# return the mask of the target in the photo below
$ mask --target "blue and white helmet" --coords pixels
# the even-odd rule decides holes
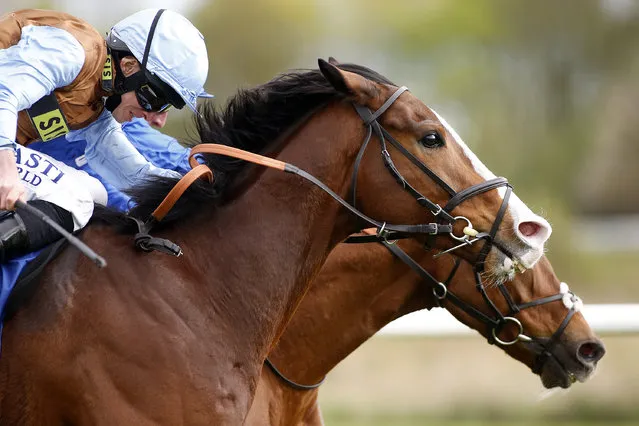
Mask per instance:
[[[191,22],[183,16],[173,11],[165,10],[160,14],[160,9],[147,9],[135,13],[115,24],[111,29],[110,36],[117,38],[126,45],[128,49],[140,63],[144,65],[145,50],[149,42],[148,58],[146,58],[146,69],[172,87],[192,110],[196,111],[197,97],[209,98],[213,96],[205,92],[203,87],[207,77],[209,65],[207,52],[203,36]],[[154,21],[156,26],[152,28]]]

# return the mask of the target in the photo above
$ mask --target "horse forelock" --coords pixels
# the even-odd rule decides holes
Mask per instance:
[[[197,140],[188,141],[193,146],[203,143],[215,143],[234,147],[256,153],[264,153],[281,135],[304,119],[315,110],[333,101],[343,99],[345,95],[336,91],[318,70],[299,70],[283,74],[264,84],[248,89],[242,89],[229,99],[225,107],[218,109],[211,103],[203,102],[194,118],[197,131]],[[162,222],[170,223],[202,209],[203,204],[221,206],[230,198],[228,192],[237,177],[247,163],[233,158],[206,154],[202,159],[214,171],[215,179],[213,185],[203,182],[197,182],[188,189]],[[130,213],[141,219],[147,219],[176,183],[177,179],[165,178],[156,178],[144,182],[128,191],[136,206]],[[356,64],[339,64],[343,70],[355,73],[380,84],[393,84],[378,72]]]

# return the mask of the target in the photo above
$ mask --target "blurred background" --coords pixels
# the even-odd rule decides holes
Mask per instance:
[[[558,275],[588,303],[639,303],[639,144],[639,2],[634,0],[384,0],[190,0],[176,1],[2,0],[0,13],[28,6],[61,10],[86,19],[102,31],[135,10],[150,7],[169,7],[187,15],[205,35],[212,65],[206,88],[221,106],[238,88],[259,84],[288,69],[316,67],[318,56],[366,65],[404,86],[445,117],[494,173],[508,177],[520,197],[537,212],[546,216],[555,228],[547,251]],[[568,391],[547,395],[534,374],[476,336],[456,338],[377,337],[365,344],[330,375],[320,394],[327,425],[500,424],[638,424],[639,370],[633,349],[639,349],[639,337],[632,335],[604,335],[608,351],[595,378]],[[174,112],[166,132],[181,139],[192,129],[187,114]]]

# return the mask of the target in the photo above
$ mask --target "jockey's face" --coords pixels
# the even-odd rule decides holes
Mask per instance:
[[[161,112],[148,112],[141,107],[133,91],[122,94],[121,99],[121,103],[115,109],[112,114],[116,120],[121,123],[131,121],[134,117],[139,118],[143,118],[154,127],[161,128],[165,125],[168,113],[167,111]]]
[[[150,112],[143,109],[140,105],[134,91],[123,93],[121,97],[121,102],[114,110],[112,114],[116,120],[121,123],[131,121],[134,117],[139,118],[143,118],[151,125],[158,128],[162,128],[166,123],[168,112]],[[120,60],[120,66],[124,75],[129,76],[140,70],[140,65],[135,58],[128,56]]]

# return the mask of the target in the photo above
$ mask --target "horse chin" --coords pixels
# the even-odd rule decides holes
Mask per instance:
[[[546,359],[541,371],[540,376],[543,386],[549,389],[559,387],[566,389],[570,388],[576,382],[584,383],[593,375],[596,370],[596,365],[588,366],[579,365],[576,361],[569,359],[563,357],[561,353],[553,352],[553,356]]]
[[[542,383],[545,388],[550,389],[558,387],[565,389],[571,388],[572,384],[578,381],[583,382],[587,378],[583,377],[579,377],[563,368],[553,357],[547,360],[540,374],[540,378]]]

